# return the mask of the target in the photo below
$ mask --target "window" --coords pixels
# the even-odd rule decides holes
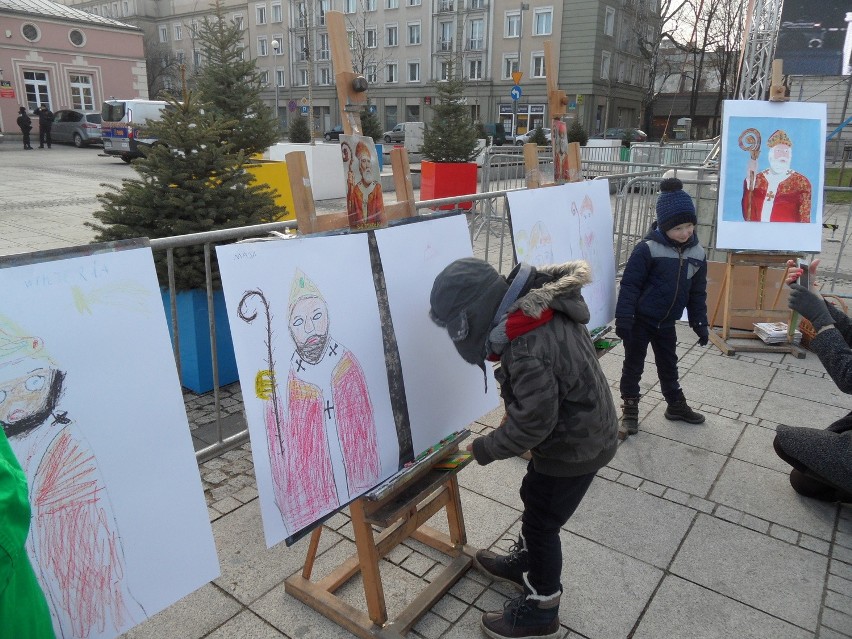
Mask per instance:
[[[387,25],[386,28],[386,46],[398,46],[398,25]]]
[[[276,56],[283,55],[283,51],[284,41],[283,34],[275,34],[271,43],[270,44],[272,48],[272,53]]]
[[[517,54],[511,54],[509,55],[504,55],[503,60],[503,79],[511,79],[512,73],[519,70],[519,63]]]
[[[441,22],[439,25],[440,33],[438,45],[438,49],[441,51],[453,51],[453,22]]]
[[[130,14],[129,4],[128,0],[123,0],[122,5],[123,16],[129,16]]]
[[[448,81],[450,78],[450,61],[441,61],[439,65],[439,74],[438,79],[441,81]]]
[[[259,75],[260,83],[265,86],[269,85],[269,74],[268,70],[262,70],[264,71],[260,71]]]
[[[364,34],[365,38],[365,48],[377,48],[377,30],[374,26],[366,29],[365,30]]]
[[[303,2],[297,4],[296,9],[297,23],[299,28],[306,28],[307,24],[307,14],[305,5]]]
[[[544,8],[536,8],[534,14],[533,31],[533,35],[550,35],[552,31],[552,17],[553,15],[552,8],[548,7]]]
[[[72,74],[70,77],[70,84],[72,108],[83,110],[94,110],[94,102],[92,77],[87,75],[80,75]]]
[[[480,9],[485,8],[485,0],[469,0],[469,7],[473,9]]]
[[[370,64],[366,66],[365,73],[365,78],[369,84],[375,84],[377,81],[377,64]]]
[[[482,80],[482,60],[468,60],[468,79],[473,80]]]
[[[624,60],[619,60],[617,68],[617,82],[624,82],[625,78],[626,68],[626,64]]]
[[[353,52],[356,48],[356,34],[354,30],[347,30],[347,36],[349,49]]]
[[[410,6],[419,6],[422,4],[422,0],[407,0],[407,5]]]
[[[343,14],[354,14],[356,11],[356,0],[344,0],[343,5]]]
[[[330,67],[321,67],[319,70],[319,85],[329,85],[332,83],[331,72]]]
[[[191,37],[194,39],[198,34],[198,23],[194,20],[190,22],[190,29]],[[242,20],[241,18],[241,23],[239,24],[242,24]]]
[[[469,23],[469,27],[468,50],[478,51],[484,49],[484,20],[480,19],[472,19]]]
[[[611,54],[607,51],[603,51],[602,53],[600,71],[600,78],[607,80],[609,79],[609,74],[611,58]]]
[[[69,40],[74,46],[79,47],[83,46],[86,41],[85,35],[78,29],[72,29],[69,33]]]
[[[419,45],[421,42],[421,27],[420,23],[408,23],[408,45]]]
[[[309,52],[306,36],[302,35],[297,37],[297,51],[298,59],[302,61],[308,60]]]
[[[282,69],[276,69],[275,72],[276,79],[276,83],[278,87],[285,87],[285,71]]]
[[[407,66],[408,70],[408,74],[407,78],[408,82],[420,82],[420,62],[408,62]]]
[[[176,25],[173,25],[173,38],[176,42],[182,40],[182,25],[178,24],[174,24]]]
[[[308,84],[309,77],[307,69],[299,69],[299,84],[302,86],[307,86]]]
[[[385,82],[390,83],[394,83],[398,82],[398,67],[397,63],[387,63],[385,66]]]
[[[504,38],[516,38],[520,37],[520,30],[521,26],[520,22],[521,18],[519,10],[516,12],[512,13],[506,12],[505,17]]]
[[[439,0],[439,5],[438,10],[441,12],[454,12],[454,0]]]
[[[395,9],[399,8],[399,0],[386,0],[386,8],[389,9]]]
[[[271,21],[274,23],[283,23],[283,16],[282,5],[279,3],[273,3],[271,6],[272,17]]]
[[[364,3],[365,11],[376,11],[377,9],[377,4],[376,0],[364,0]]]
[[[329,36],[326,32],[319,35],[319,48],[317,54],[317,60],[326,60],[330,59]]]
[[[266,24],[267,20],[267,9],[265,4],[261,5],[256,5],[256,24],[261,25]]]
[[[184,64],[185,60],[185,52],[182,50],[178,50],[176,53],[176,60],[178,64]]]
[[[245,46],[241,44],[238,48],[238,58],[241,62],[245,60]]]
[[[531,76],[535,78],[542,78],[546,77],[545,66],[545,58],[543,52],[536,52],[532,54],[532,71]]]
[[[267,37],[263,36],[264,37],[258,37],[257,42],[257,54],[259,57],[268,56],[268,44]]]
[[[29,71],[24,71],[24,82],[28,105],[31,111],[36,109],[42,104],[49,104],[49,95],[47,74],[43,72]]]
[[[200,68],[202,65],[202,56],[200,51],[194,49],[193,54],[193,63],[195,68]]]
[[[319,16],[318,21],[319,25],[326,25],[326,13],[329,9],[329,0],[319,0],[318,11]]]
[[[605,13],[604,26],[604,34],[608,36],[613,36],[614,34],[615,13],[615,9],[610,7],[606,7]]]
[[[168,27],[164,25],[163,25],[159,27],[159,36],[160,42],[164,43],[168,41]]]

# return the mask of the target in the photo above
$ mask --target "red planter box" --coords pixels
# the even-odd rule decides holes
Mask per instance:
[[[477,163],[437,163],[423,160],[421,164],[421,173],[420,196],[421,201],[477,193]],[[468,210],[472,208],[473,202],[463,202],[456,205],[443,205],[438,209],[447,210],[457,208]]]

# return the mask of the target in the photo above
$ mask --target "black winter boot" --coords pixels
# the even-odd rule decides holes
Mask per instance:
[[[685,397],[681,391],[675,401],[667,401],[668,405],[664,415],[668,420],[678,420],[693,424],[699,424],[705,422],[705,416],[691,409],[688,405]]]
[[[526,592],[516,598],[505,602],[503,611],[482,613],[481,627],[486,634],[495,639],[531,639],[535,638],[554,639],[562,634],[558,614],[561,592],[546,596],[537,595]]]
[[[621,426],[627,435],[636,434],[638,430],[639,413],[638,409],[640,397],[623,397]]]
[[[524,539],[521,535],[518,541],[511,546],[508,555],[499,555],[487,550],[480,550],[475,554],[474,563],[479,570],[493,579],[509,583],[521,590],[524,588],[523,575],[528,569],[528,552],[525,545]]]

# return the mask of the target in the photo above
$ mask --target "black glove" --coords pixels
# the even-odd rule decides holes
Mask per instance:
[[[797,283],[790,284],[791,290],[789,297],[789,308],[797,312],[803,317],[809,320],[817,332],[824,326],[835,323],[822,296],[808,289]]]
[[[633,318],[616,318],[615,325],[615,331],[617,336],[626,342],[630,340],[634,323]]]
[[[692,326],[693,330],[699,338],[698,343],[702,347],[707,345],[709,340],[709,333],[708,326],[704,324]]]

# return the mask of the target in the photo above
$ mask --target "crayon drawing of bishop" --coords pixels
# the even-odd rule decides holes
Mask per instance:
[[[381,472],[373,409],[364,372],[355,355],[329,334],[330,320],[328,306],[320,291],[306,275],[297,269],[290,289],[288,327],[295,349],[290,358],[283,399],[273,357],[271,313],[262,291],[247,291],[240,304],[240,316],[249,323],[255,319],[247,305],[252,297],[259,297],[266,310],[267,328],[268,370],[259,372],[256,379],[257,396],[266,400],[266,427],[275,502],[289,531],[295,533],[343,505],[378,483]]]

